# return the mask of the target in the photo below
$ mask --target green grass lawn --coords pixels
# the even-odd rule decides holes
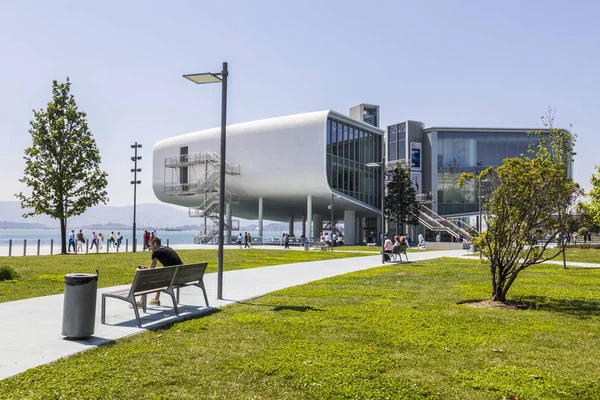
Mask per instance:
[[[477,260],[439,259],[426,262],[387,266],[345,275],[279,291],[241,304],[226,307],[208,316],[175,324],[168,328],[145,333],[28,371],[18,376],[0,381],[0,397],[10,399],[144,399],[517,399],[600,399],[600,270],[540,266],[524,271],[509,293],[510,300],[531,305],[528,309],[512,310],[467,307],[463,302],[490,299],[489,270]]]
[[[580,262],[595,263],[600,264],[600,249],[592,249],[570,248],[566,248],[566,258],[567,262]],[[549,256],[556,254],[557,250],[553,248],[551,248],[547,250]],[[556,261],[563,262],[562,254],[554,258],[552,261]],[[479,257],[479,252],[474,253],[468,255],[475,256]]]
[[[0,302],[4,302],[62,293],[64,288],[64,275],[68,273],[93,273],[99,269],[99,287],[106,287],[132,283],[137,265],[151,265],[151,252],[138,252],[136,253],[116,253],[104,254],[39,256],[19,257],[0,257],[0,267],[9,266],[16,270],[20,276],[18,280],[0,281]],[[278,250],[253,249],[240,250],[225,250],[224,263],[224,271],[300,262],[353,257],[366,255],[360,253]],[[217,250],[178,250],[181,260],[186,263],[209,261],[207,272],[217,272]]]

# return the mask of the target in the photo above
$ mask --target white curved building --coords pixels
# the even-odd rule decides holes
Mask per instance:
[[[304,233],[309,237],[315,237],[322,229],[323,220],[330,221],[333,194],[333,220],[344,220],[345,240],[349,244],[362,240],[364,229],[380,231],[375,222],[381,211],[381,168],[368,168],[366,164],[382,161],[384,131],[334,111],[329,110],[248,122],[227,126],[227,170],[226,183],[227,225],[231,228],[231,216],[249,219],[259,219],[259,236],[262,236],[262,219],[289,221],[291,227],[294,221],[306,221]],[[219,174],[220,127],[160,140],[155,145],[153,151],[153,189],[157,197],[162,201],[190,208],[190,215],[217,218]]]

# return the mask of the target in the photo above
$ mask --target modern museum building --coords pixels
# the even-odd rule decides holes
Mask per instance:
[[[318,240],[320,233],[332,229],[332,222],[342,233],[346,244],[364,243],[371,232],[381,232],[382,186],[384,182],[382,163],[384,154],[388,168],[398,163],[409,168],[411,177],[421,203],[420,227],[407,227],[411,236],[423,232],[430,237],[436,231],[447,231],[448,237],[471,239],[467,227],[476,226],[479,207],[474,187],[459,188],[457,181],[462,172],[476,173],[489,166],[501,165],[504,158],[525,154],[533,138],[528,133],[538,128],[479,128],[435,126],[427,127],[421,122],[409,120],[390,125],[385,131],[379,128],[379,107],[374,105],[362,104],[350,109],[350,116],[330,110],[293,115],[229,125],[227,129],[225,193],[226,210],[225,223],[231,239],[231,230],[237,229],[234,217],[260,221],[255,240],[263,240],[263,220],[289,222],[289,230],[292,235],[294,222],[302,222],[302,236]],[[191,215],[218,222],[220,147],[220,127],[167,138],[156,143],[153,150],[153,190],[160,201],[187,207]],[[217,233],[206,230],[198,236],[198,243],[208,243]],[[451,221],[462,220],[458,227]],[[443,217],[445,225],[438,223]]]

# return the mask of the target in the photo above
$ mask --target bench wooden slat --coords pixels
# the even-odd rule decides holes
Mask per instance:
[[[167,288],[172,282],[176,267],[166,267],[162,268],[158,268],[147,270],[142,270],[138,269],[136,274],[140,274],[140,277],[136,283],[134,294],[144,291],[151,290],[159,290]]]

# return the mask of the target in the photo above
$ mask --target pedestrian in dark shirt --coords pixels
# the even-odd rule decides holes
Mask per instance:
[[[180,265],[183,264],[180,258],[176,252],[169,247],[165,247],[161,246],[161,240],[157,237],[155,237],[150,241],[149,246],[152,251],[152,262],[150,267],[141,267],[144,269],[150,268],[151,269],[156,267],[157,262],[160,262],[164,267]],[[155,293],[155,298],[148,303],[154,305],[160,306],[160,291]],[[137,302],[138,307],[142,307],[142,301]]]

